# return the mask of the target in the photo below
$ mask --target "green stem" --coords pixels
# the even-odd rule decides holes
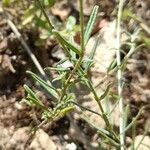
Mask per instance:
[[[63,88],[61,92],[61,95],[59,101],[60,102],[62,101],[66,93],[67,89],[69,85],[69,83],[72,78],[74,74],[78,69],[80,66],[81,65],[84,54],[84,21],[83,6],[83,0],[79,0],[80,10],[80,24],[81,30],[80,39],[81,51],[81,55],[79,59],[71,73],[65,83]]]
[[[92,92],[97,103],[102,114],[102,116],[104,120],[109,131],[111,131],[112,135],[113,134],[117,141],[118,141],[118,138],[112,127],[112,126],[109,121],[106,115],[101,103],[97,94],[94,87],[93,86],[90,80],[86,81],[88,82],[88,85]]]
[[[54,26],[52,25],[50,20],[44,9],[44,8],[40,0],[35,0],[37,1],[39,5],[41,10],[42,10],[42,12],[44,15],[46,19],[47,20],[51,31],[54,29]]]
[[[79,0],[80,8],[80,28],[81,26],[80,40],[81,50],[81,54],[84,55],[84,19],[83,6],[83,0]]]

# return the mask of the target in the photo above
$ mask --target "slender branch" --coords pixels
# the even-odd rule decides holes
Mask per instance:
[[[79,0],[80,6],[80,21],[81,31],[80,38],[81,52],[83,56],[84,54],[84,19],[83,6],[83,0]]]
[[[118,85],[118,89],[119,105],[119,114],[120,112],[119,122],[120,126],[119,124],[120,140],[120,146],[121,144],[120,150],[124,150],[124,140],[125,132],[123,132],[124,130],[124,123],[123,116],[124,108],[123,104],[122,89],[123,91],[122,82],[122,71],[120,67],[121,63],[121,50],[120,52],[121,43],[120,38],[121,40],[121,21],[123,6],[124,0],[119,0],[118,16],[117,17],[117,26],[116,33],[117,31],[116,40],[117,56],[117,65],[118,69],[117,74]]]

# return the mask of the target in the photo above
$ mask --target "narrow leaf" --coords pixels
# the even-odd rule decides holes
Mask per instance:
[[[34,92],[26,85],[24,85],[24,88],[29,95],[35,99],[39,99],[38,98]]]
[[[110,64],[107,70],[107,74],[108,73],[115,68],[117,64],[115,63],[117,62],[115,58]]]
[[[32,72],[31,71],[27,71],[27,73],[41,85],[47,92],[57,99],[58,97],[58,95],[56,89],[51,85],[50,85],[42,79]]]
[[[26,99],[30,101],[32,101],[30,102],[36,105],[36,106],[44,108],[42,107],[44,107],[43,103],[39,100],[35,93],[26,85],[24,85],[24,88],[29,95],[28,95]]]
[[[129,104],[125,107],[125,111],[123,112],[125,112],[123,117],[124,119],[124,129],[126,126],[128,121],[129,109]]]
[[[95,22],[99,7],[100,6],[94,6],[93,10],[92,11],[87,25],[84,36],[84,39],[85,47],[89,39],[92,32],[93,27]]]
[[[80,52],[77,48],[68,41],[61,36],[56,30],[53,30],[52,32],[56,37],[59,41],[61,43],[71,50],[73,51],[80,56],[81,53]]]
[[[33,104],[37,107],[42,108],[40,109],[45,109],[46,108],[42,102],[38,99],[36,99],[30,96],[29,95],[26,99],[32,104]]]
[[[105,98],[108,94],[111,86],[113,84],[109,84],[106,89],[104,93],[100,96],[99,100],[101,100]]]
[[[66,71],[70,71],[70,68],[57,67],[57,68],[52,67],[48,67],[43,70],[52,71],[52,70],[59,71],[64,71],[62,72]]]

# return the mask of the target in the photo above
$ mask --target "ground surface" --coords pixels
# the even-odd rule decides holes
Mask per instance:
[[[46,124],[35,136],[30,138],[30,128],[40,124],[40,118],[38,118],[38,113],[33,109],[20,103],[21,99],[25,97],[25,93],[22,84],[27,83],[33,86],[33,82],[29,79],[25,73],[26,70],[31,70],[37,72],[31,59],[23,48],[8,24],[7,23],[5,16],[0,9],[0,149],[5,150],[23,150],[27,143],[27,149],[37,149],[41,150],[66,149],[75,150],[78,146],[78,149],[94,149],[97,145],[97,141],[101,143],[101,139],[94,129],[93,129],[80,118],[78,114],[74,113],[68,116],[66,116],[52,123]],[[150,48],[145,46],[141,48],[131,56],[127,64],[127,68],[124,73],[125,86],[123,91],[125,104],[129,104],[131,110],[128,118],[129,122],[134,118],[142,106],[146,106],[146,108],[137,121],[136,138],[138,142],[148,125],[150,121],[149,115],[150,111]],[[102,42],[98,49],[108,49],[113,47],[115,10],[116,6],[115,1],[105,0],[87,0],[85,3],[84,14],[87,20],[90,11],[95,3],[101,6],[101,11],[98,18],[95,34],[91,38],[91,44],[95,39],[96,35],[101,34],[102,36],[101,40]],[[56,41],[48,40],[42,45],[38,47],[35,43],[38,38],[40,31],[33,27],[28,27],[20,30],[26,42],[30,47],[42,66],[42,67],[51,66],[63,57],[64,55],[60,48],[57,47]],[[94,58],[98,65],[95,64],[91,72],[92,76],[91,77],[94,83],[95,84],[103,78],[106,74],[107,60],[111,60],[114,56],[114,52],[109,53],[107,50],[105,53],[98,52]],[[73,15],[78,19],[78,14],[77,4],[73,1],[62,0],[59,4],[59,1],[52,9],[51,13],[59,18],[60,22],[64,22],[69,15]],[[126,7],[134,7],[135,14],[136,14],[142,18],[149,27],[150,25],[150,1],[139,0],[135,1],[128,1],[125,3]],[[89,91],[85,91],[84,87],[79,87],[76,92],[79,100],[83,99],[82,104],[87,107],[92,108],[96,111],[97,106],[91,101]],[[18,13],[22,14],[22,12],[16,13],[17,10],[10,7],[7,8],[10,19],[17,23],[21,22]],[[104,127],[103,121],[91,114],[87,113],[95,124],[99,126]],[[135,26],[139,24],[134,24],[132,19],[123,25],[128,29],[132,31]],[[116,110],[113,117],[114,121],[114,125],[118,128],[118,113]],[[131,145],[131,129],[127,133],[127,140],[126,138],[127,145]],[[39,96],[45,101],[49,100],[42,92],[38,92]],[[148,130],[146,138],[146,144],[150,143],[150,137],[149,139],[150,130]],[[144,150],[149,148],[145,146],[138,149]],[[104,90],[105,84],[102,88],[98,88],[99,91]],[[113,76],[108,79],[114,81],[114,77]],[[38,91],[38,89],[35,85],[34,89]],[[114,93],[116,88],[114,83]],[[99,67],[100,65],[105,66],[106,67]]]

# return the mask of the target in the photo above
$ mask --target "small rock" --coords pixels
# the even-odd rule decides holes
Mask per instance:
[[[30,132],[30,128],[28,127],[22,127],[24,128],[20,128],[16,131],[14,133],[9,142],[7,143],[6,148],[6,149],[10,149],[23,150],[26,143],[28,139]]]
[[[29,150],[57,150],[57,148],[54,142],[52,141],[48,135],[49,134],[47,134],[41,129],[39,129],[36,133],[34,138],[32,142],[29,147]]]
[[[65,150],[77,150],[77,145],[76,147],[75,143],[70,143],[68,144],[67,144],[65,148],[67,149]]]

